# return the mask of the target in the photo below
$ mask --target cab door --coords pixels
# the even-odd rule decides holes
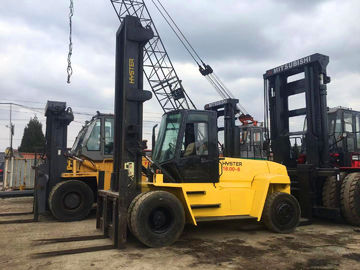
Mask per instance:
[[[177,163],[177,168],[183,182],[191,182],[195,183],[208,182],[218,182],[219,176],[219,172],[217,140],[217,134],[216,115],[211,112],[192,112],[187,113],[185,121],[183,124],[182,134],[182,138],[180,138],[180,151]]]

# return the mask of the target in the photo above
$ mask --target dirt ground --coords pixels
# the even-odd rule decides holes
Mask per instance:
[[[156,269],[243,269],[360,269],[360,228],[317,220],[314,224],[299,227],[295,233],[285,235],[268,232],[262,225],[252,221],[234,221],[203,223],[196,227],[190,226],[186,227],[179,241],[172,246],[158,249],[146,248],[130,236],[126,250],[110,249],[111,241],[103,238],[100,232],[95,229],[95,216],[94,212],[87,220],[69,223],[57,222],[50,217],[42,217],[39,223],[26,222],[32,218],[32,214],[10,216],[5,213],[13,213],[30,212],[32,208],[32,198],[13,198],[11,199],[0,199],[0,269]],[[63,254],[72,249],[89,252],[74,254]]]

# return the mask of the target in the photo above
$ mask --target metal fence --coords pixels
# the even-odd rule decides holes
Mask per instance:
[[[7,190],[10,189],[14,190],[19,189],[23,190],[24,189],[33,189],[34,185],[35,177],[35,171],[33,167],[35,165],[35,158],[21,158],[13,157],[11,158],[6,158],[5,163],[3,181],[3,190]],[[41,159],[37,159],[36,164],[38,165],[43,162]]]

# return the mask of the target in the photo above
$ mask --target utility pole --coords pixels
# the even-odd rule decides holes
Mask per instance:
[[[11,188],[13,186],[14,168],[14,163],[13,146],[13,140],[14,130],[14,126],[12,122],[12,103],[10,103],[10,155],[11,165],[10,180],[10,184]]]
[[[11,163],[10,176],[10,185],[12,188],[13,184],[14,168],[14,163],[13,146],[13,140],[14,130],[14,126],[12,122],[12,103],[9,103],[10,107],[10,126],[9,125],[10,131],[10,159]]]
[[[10,154],[11,158],[13,154],[13,141],[14,129],[14,125],[12,123],[12,103],[10,103],[10,121],[9,125],[10,131]]]
[[[14,105],[14,103],[11,102],[7,103],[0,103],[0,104],[5,105],[9,105],[9,126],[5,126],[9,128],[10,132],[10,139],[9,137],[10,143],[10,156],[14,155],[13,154],[13,142],[14,128],[14,124],[12,122],[12,105]]]
[[[12,107],[13,103],[0,103],[1,104],[6,105],[4,104],[9,105],[9,126],[5,126],[8,127],[10,130],[10,145],[9,156],[6,161],[6,168],[4,180],[4,184],[3,188],[5,189],[9,185],[8,178],[8,173],[10,173],[10,186],[14,185],[13,184],[14,157],[13,152],[13,141],[14,129],[14,125],[12,122]],[[11,163],[10,168],[10,172],[8,169],[9,160]]]

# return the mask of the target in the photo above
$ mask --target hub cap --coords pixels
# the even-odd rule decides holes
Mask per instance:
[[[166,231],[170,226],[172,222],[173,219],[171,214],[168,209],[160,207],[155,209],[150,213],[149,220],[150,229],[154,232],[157,233],[162,233]]]
[[[65,208],[71,210],[75,209],[79,207],[81,202],[81,198],[79,194],[74,192],[69,192],[71,193],[67,193],[64,198],[64,204]]]
[[[288,224],[292,219],[294,216],[294,212],[295,212],[292,206],[292,205],[287,202],[282,202],[277,206],[276,211],[276,220],[277,220],[279,224],[284,225]]]

